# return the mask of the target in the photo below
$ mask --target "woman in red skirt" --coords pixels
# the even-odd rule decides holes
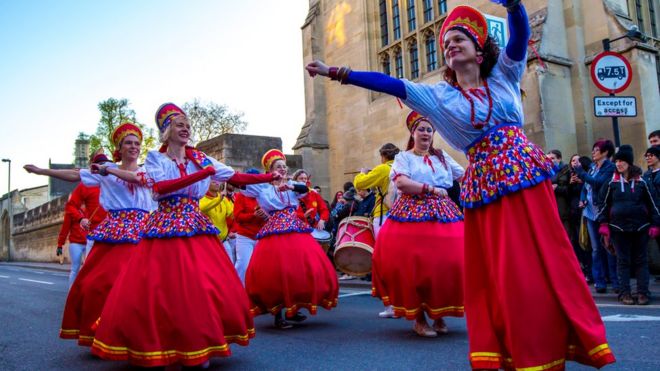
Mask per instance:
[[[502,52],[488,33],[488,22],[479,11],[468,6],[457,6],[446,17],[439,35],[447,66],[444,81],[431,85],[396,79],[380,73],[352,71],[348,68],[329,67],[317,60],[306,67],[312,76],[320,74],[340,81],[393,95],[427,118],[447,143],[467,154],[469,165],[461,182],[465,221],[465,304],[470,346],[469,358],[474,369],[512,368],[545,370],[564,369],[566,360],[574,360],[597,368],[616,361],[606,341],[604,326],[559,218],[550,181],[552,166],[541,149],[528,140],[522,129],[524,119],[520,88],[520,81],[527,66],[527,48],[530,32],[527,14],[520,0],[496,0],[507,8],[510,39]]]
[[[384,224],[377,238],[373,259],[373,295],[381,298],[385,306],[391,305],[396,316],[414,320],[413,330],[419,335],[425,337],[435,337],[438,333],[446,334],[448,330],[443,318],[447,316],[462,317],[464,312],[463,301],[463,217],[457,206],[447,197],[447,189],[451,187],[453,180],[460,178],[464,172],[463,168],[444,152],[433,148],[432,141],[435,132],[428,120],[413,111],[408,115],[407,124],[410,135],[407,150],[396,155],[392,167],[390,176],[399,195],[388,214],[388,223]],[[434,320],[432,328],[428,325],[425,315]]]
[[[161,150],[149,152],[145,164],[147,175],[123,172],[117,169],[101,167],[98,172],[114,174],[128,181],[152,188],[158,201],[158,208],[149,218],[141,241],[123,272],[118,278],[106,301],[92,347],[92,353],[104,359],[127,360],[132,364],[145,367],[164,366],[177,363],[187,366],[205,365],[211,357],[230,356],[229,343],[247,345],[254,332],[252,317],[249,311],[249,302],[237,274],[217,236],[218,232],[209,219],[200,212],[198,200],[205,194],[211,177],[215,180],[242,183],[273,180],[273,176],[236,174],[233,170],[187,144],[191,134],[189,122],[184,112],[172,103],[162,105],[156,116],[163,143]]]
[[[337,305],[338,283],[335,271],[322,248],[311,235],[312,228],[297,216],[298,200],[309,190],[305,184],[282,180],[269,184],[249,185],[243,192],[247,197],[255,197],[261,209],[269,214],[269,218],[257,235],[257,242],[246,273],[246,289],[253,304],[252,309],[253,314],[270,313],[275,316],[275,326],[284,330],[293,326],[283,318],[282,311],[293,321],[303,321],[306,317],[297,311],[304,307],[312,315],[316,314],[318,306],[329,309]],[[263,169],[272,174],[278,174],[285,180],[287,173],[286,158],[280,150],[270,150],[262,158]]]
[[[94,325],[100,315],[108,295],[118,275],[124,268],[140,239],[150,212],[157,206],[151,196],[150,190],[126,182],[114,176],[105,177],[85,169],[79,170],[63,170],[41,169],[27,164],[26,171],[72,181],[81,181],[86,187],[100,187],[100,204],[108,213],[106,218],[88,234],[88,238],[94,241],[94,246],[70,289],[65,306],[60,335],[64,339],[77,339],[79,345],[91,346],[94,338]],[[122,162],[117,166],[111,166],[133,173],[144,173],[145,169],[137,165],[142,139],[142,131],[133,123],[123,123],[115,129],[112,135],[112,142],[116,149],[113,155],[115,162]]]

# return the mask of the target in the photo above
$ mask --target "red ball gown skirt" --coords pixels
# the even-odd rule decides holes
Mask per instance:
[[[101,316],[91,352],[104,359],[115,360],[127,360],[132,364],[144,367],[162,366],[177,363],[187,366],[199,365],[211,358],[231,355],[229,343],[246,345],[254,335],[253,321],[249,309],[249,301],[237,274],[217,236],[218,231],[199,210],[196,200],[180,197],[174,197],[159,201],[159,210],[149,220],[144,238],[137,247],[124,271],[117,280],[107,300]]]
[[[95,241],[94,246],[77,276],[69,292],[65,306],[60,333],[60,337],[64,339],[77,339],[80,346],[91,346],[94,338],[94,326],[100,315],[109,293],[115,281],[128,262],[140,238],[140,234],[143,229],[149,213],[143,210],[132,209],[130,210],[110,210],[106,219],[92,232],[87,237]]]
[[[469,357],[473,368],[483,369],[494,368],[541,370],[563,370],[567,360],[573,360],[597,368],[616,361],[607,342],[604,325],[581,271],[570,242],[559,218],[554,193],[549,180],[551,166],[540,148],[527,141],[519,127],[506,126],[494,129],[468,151],[470,163],[463,180],[462,198],[465,203],[465,303],[470,349]]]
[[[388,215],[388,221],[382,227],[377,237],[372,263],[372,295],[381,298],[384,305],[391,305],[396,315],[413,321],[422,312],[432,319],[436,319],[447,316],[462,317],[464,313],[463,294],[463,248],[464,244],[462,214],[456,205],[450,199],[444,198],[403,195],[393,206]]]
[[[297,217],[294,209],[288,208],[272,214],[257,236],[258,240],[246,272],[246,290],[252,303],[252,311],[254,315],[266,313],[275,314],[284,309],[287,317],[293,316],[300,308],[306,308],[312,315],[316,314],[319,306],[329,310],[337,305],[338,291],[338,284],[336,272],[320,245],[310,234],[312,230]]]

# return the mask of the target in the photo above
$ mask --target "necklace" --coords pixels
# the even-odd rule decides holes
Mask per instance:
[[[476,118],[475,107],[474,99],[467,93],[462,89],[458,83],[454,83],[454,87],[458,89],[465,98],[469,101],[471,108],[471,125],[476,129],[482,129],[490,120],[492,113],[492,109],[493,105],[491,93],[488,84],[487,80],[484,80],[484,85],[488,99],[488,113],[486,119],[482,122],[476,122]]]
[[[286,197],[286,206],[290,206],[291,205],[289,193],[288,191],[280,191],[278,187],[274,183],[273,186],[278,197],[282,204],[284,204],[284,197],[281,193],[285,193]]]

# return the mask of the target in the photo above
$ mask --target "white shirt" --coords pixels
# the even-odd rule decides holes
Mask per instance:
[[[100,186],[100,195],[99,200],[100,204],[105,210],[138,209],[149,211],[153,211],[157,206],[152,197],[151,191],[149,188],[127,182],[111,174],[104,176],[92,173],[87,169],[80,169],[80,177],[83,184],[91,187],[96,186]],[[143,167],[139,167],[137,172],[145,172]],[[109,166],[117,169],[117,165],[113,164]]]
[[[249,197],[255,198],[262,209],[268,213],[270,213],[290,207],[297,208],[298,206],[298,199],[304,197],[307,193],[297,193],[291,190],[280,193],[274,185],[267,183],[262,183],[260,184],[247,185],[245,190],[241,190],[241,193]],[[287,184],[294,185],[305,185],[302,183],[290,181]]]
[[[404,103],[423,116],[427,117],[441,137],[450,145],[456,149],[463,151],[487,129],[502,123],[523,123],[524,119],[520,88],[520,81],[526,67],[526,57],[521,61],[515,61],[509,58],[503,49],[487,80],[492,98],[492,113],[489,123],[482,129],[477,129],[472,126],[471,119],[471,104],[458,89],[444,81],[431,85],[404,80],[407,98]],[[474,103],[475,109],[475,123],[482,122],[488,116],[489,104],[483,87],[470,94]]]
[[[425,156],[418,156],[411,152],[407,151],[396,154],[390,173],[390,179],[394,179],[398,175],[404,175],[414,181],[428,184],[446,189],[451,188],[454,180],[459,179],[464,173],[464,169],[446,152],[442,151],[447,167],[441,163],[437,156],[429,155],[425,163]],[[430,166],[427,161],[431,162]]]
[[[226,181],[236,173],[232,168],[221,163],[209,156],[207,157],[213,165],[216,171],[215,175],[206,178],[191,185],[168,194],[158,194],[158,200],[173,195],[181,195],[198,199],[202,198],[206,193],[209,187],[210,179],[213,179],[222,182]],[[175,161],[165,154],[158,151],[150,151],[147,156],[144,166],[149,177],[155,182],[180,178],[182,175],[179,170]],[[186,167],[186,175],[195,173],[201,170],[193,161],[188,160]]]

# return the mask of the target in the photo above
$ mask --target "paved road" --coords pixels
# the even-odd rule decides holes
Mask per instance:
[[[342,287],[339,307],[331,311],[321,310],[319,315],[290,330],[283,331],[272,328],[271,317],[261,316],[256,319],[257,336],[248,347],[233,346],[233,356],[226,359],[214,359],[210,368],[220,370],[277,370],[281,369],[308,370],[398,370],[421,369],[464,370],[469,368],[466,358],[468,346],[464,319],[448,319],[448,325],[452,331],[449,335],[434,339],[419,338],[411,330],[411,323],[403,320],[385,320],[377,318],[376,313],[382,309],[382,304],[369,296],[365,286]],[[0,264],[0,370],[131,370],[127,363],[102,361],[92,357],[86,349],[79,347],[72,341],[61,340],[57,337],[66,293],[67,273]],[[619,362],[606,370],[660,370],[660,305],[627,307],[617,304],[612,295],[598,295],[597,302],[606,323],[610,343]],[[585,370],[589,368],[572,363],[567,367],[571,370]],[[660,294],[657,283],[653,290]]]

